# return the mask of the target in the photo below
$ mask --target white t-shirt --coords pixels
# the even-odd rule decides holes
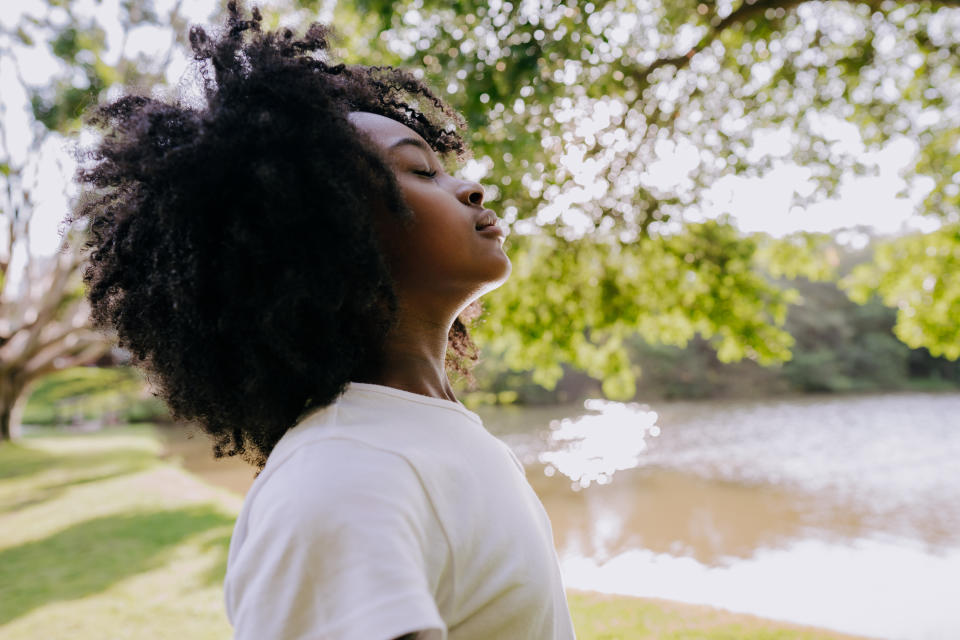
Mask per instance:
[[[238,640],[389,640],[416,631],[424,640],[570,640],[574,637],[548,517],[524,475],[522,465],[504,443],[487,432],[478,416],[458,403],[373,384],[352,382],[336,402],[309,415],[281,438],[247,496],[231,540],[225,586],[227,612]]]

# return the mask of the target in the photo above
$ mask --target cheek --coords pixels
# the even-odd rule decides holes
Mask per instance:
[[[471,229],[468,221],[464,214],[457,212],[457,208],[462,206],[451,195],[442,193],[437,190],[427,193],[411,189],[406,200],[414,215],[414,221],[412,232],[419,235],[424,240],[429,239],[436,241],[446,238],[451,242],[458,239],[463,239]]]
[[[469,249],[465,246],[467,241],[463,229],[455,225],[450,224],[449,220],[425,221],[414,230],[415,236],[412,243],[416,248],[412,259],[420,258],[426,263],[431,263],[423,265],[428,269],[441,268],[445,266],[451,266],[463,260],[466,253]]]
[[[468,214],[462,210],[463,205],[451,194],[442,191],[435,183],[424,181],[424,183],[402,185],[404,198],[413,215],[413,223],[409,229],[398,232],[393,242],[400,254],[399,260],[405,273],[431,279],[442,272],[449,274],[462,270],[464,261],[471,261],[474,252],[473,245],[477,239]]]

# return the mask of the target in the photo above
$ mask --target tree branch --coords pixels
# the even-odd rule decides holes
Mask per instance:
[[[32,342],[28,342],[23,351],[17,355],[11,364],[15,366],[22,366],[37,354],[44,352],[58,343],[64,341],[71,335],[79,335],[87,323],[85,317],[88,313],[84,298],[79,298],[72,303],[70,308],[58,323],[47,322],[36,335],[36,339]]]
[[[56,255],[49,282],[41,294],[36,307],[36,318],[23,328],[31,332],[24,352],[29,353],[35,351],[43,329],[48,324],[55,320],[65,297],[65,291],[71,277],[76,272],[80,243],[75,243],[68,253],[60,253]],[[27,274],[28,279],[33,274]],[[30,285],[34,284],[31,280]]]
[[[688,66],[692,58],[712,43],[723,31],[736,24],[741,24],[769,9],[778,9],[791,10],[802,4],[812,0],[756,0],[752,2],[746,0],[741,6],[711,27],[699,42],[682,55],[662,57],[655,60],[647,66],[630,70],[630,74],[643,88],[649,84],[647,79],[652,72],[661,67],[668,66],[674,66],[678,71]],[[865,4],[876,9],[881,3],[877,0],[843,0],[851,4]],[[960,0],[935,0],[934,4],[946,7],[960,7]]]
[[[741,6],[715,24],[711,26],[705,35],[692,47],[682,55],[659,58],[645,67],[635,69],[631,72],[633,77],[644,87],[648,84],[647,77],[659,67],[672,66],[679,70],[687,67],[694,56],[711,44],[723,31],[736,24],[744,23],[753,17],[769,9],[782,8],[786,10],[790,9],[810,0],[757,0],[753,2],[746,0]]]
[[[90,331],[88,336],[80,339],[77,344],[66,350],[57,350],[52,353],[46,354],[45,358],[38,358],[28,363],[24,370],[24,377],[29,380],[59,370],[91,363],[109,351],[111,344],[101,336]]]

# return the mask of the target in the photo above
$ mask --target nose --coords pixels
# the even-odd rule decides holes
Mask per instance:
[[[462,202],[469,205],[482,205],[484,196],[484,189],[479,183],[470,181],[463,181],[458,189],[457,194],[458,199]]]

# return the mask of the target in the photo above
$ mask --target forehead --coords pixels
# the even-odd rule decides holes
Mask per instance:
[[[397,143],[403,140],[413,140],[422,143],[423,148],[429,150],[429,146],[418,133],[409,127],[393,119],[377,114],[366,112],[352,112],[347,116],[351,123],[366,134],[383,149],[389,150]]]

